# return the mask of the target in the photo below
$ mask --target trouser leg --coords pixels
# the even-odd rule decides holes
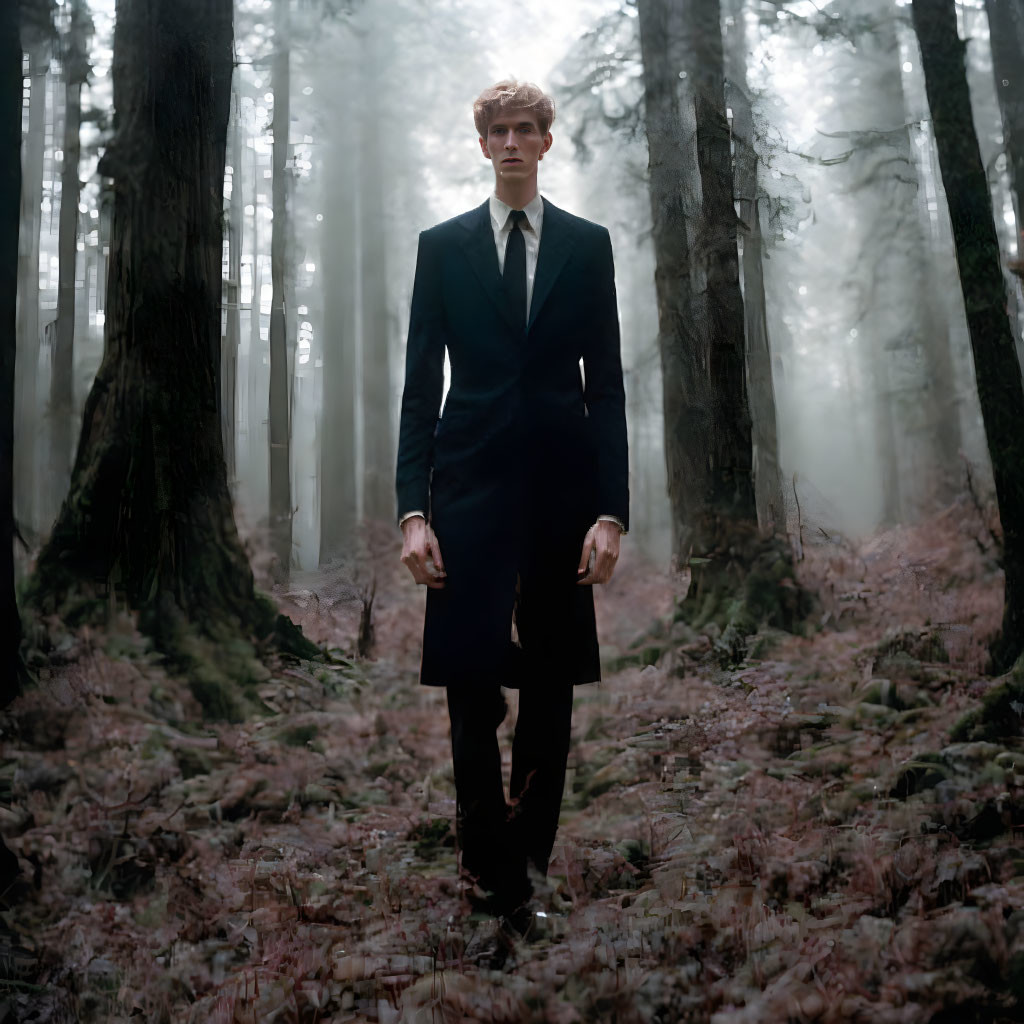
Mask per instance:
[[[532,860],[542,874],[546,874],[558,824],[570,742],[573,689],[572,685],[553,685],[547,688],[520,688],[519,708],[514,737],[510,793],[512,801],[511,838],[518,849]]]
[[[508,708],[499,686],[482,684],[478,686],[447,686],[457,803],[456,829],[462,854],[462,868],[478,880],[482,887],[503,895],[520,897],[526,884],[525,862],[509,845],[507,831],[507,810],[501,772],[501,760],[496,731]]]

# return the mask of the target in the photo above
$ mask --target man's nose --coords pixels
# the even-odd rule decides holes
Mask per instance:
[[[507,138],[504,144],[504,149],[513,149],[517,148],[517,141],[515,138],[515,136],[510,133]]]

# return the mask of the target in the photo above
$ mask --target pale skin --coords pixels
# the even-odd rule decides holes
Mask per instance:
[[[498,113],[488,127],[487,138],[479,138],[482,154],[493,164],[496,196],[514,209],[522,209],[537,195],[538,163],[551,147],[553,139],[550,131],[541,133],[535,113],[526,110],[510,110]],[[408,567],[416,583],[436,589],[444,588],[446,575],[439,544],[432,528],[422,516],[413,516],[402,523],[403,541],[402,562]],[[619,556],[621,530],[616,523],[606,520],[597,520],[586,533],[577,572],[577,585],[606,584],[611,578]],[[587,568],[593,555],[593,565]]]

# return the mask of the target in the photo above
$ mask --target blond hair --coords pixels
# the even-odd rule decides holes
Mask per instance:
[[[484,90],[473,104],[474,123],[481,138],[486,138],[489,125],[495,117],[504,112],[519,109],[528,110],[536,116],[540,133],[547,133],[555,117],[555,108],[553,99],[532,83],[508,79],[497,83]]]

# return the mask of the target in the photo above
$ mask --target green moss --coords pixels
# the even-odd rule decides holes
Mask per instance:
[[[306,724],[292,727],[282,731],[280,735],[281,742],[294,747],[304,747],[318,736],[318,726],[314,724]]]
[[[951,739],[955,741],[997,740],[1024,734],[1024,656],[1017,663],[1006,680],[988,692],[983,699],[981,705],[961,718],[950,732]]]
[[[188,747],[183,747],[176,751],[175,759],[183,779],[189,779],[199,775],[209,774],[212,765],[209,755],[203,749]]]
[[[890,790],[889,795],[901,799],[934,787],[943,781],[951,777],[953,773],[941,754],[926,752],[919,755],[913,760],[905,763],[896,781]]]
[[[227,679],[211,674],[202,673],[188,681],[190,690],[203,709],[204,720],[222,721],[240,723],[246,721],[246,715],[236,693]]]

